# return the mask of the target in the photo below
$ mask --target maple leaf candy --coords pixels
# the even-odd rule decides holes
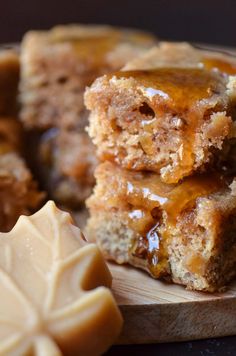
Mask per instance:
[[[21,216],[13,229],[7,233],[0,233],[0,355],[25,355],[48,356],[71,355],[100,355],[112,344],[120,332],[122,324],[122,318],[114,299],[109,289],[111,285],[111,275],[100,252],[96,246],[85,242],[79,228],[72,224],[72,220],[69,214],[58,209],[53,202],[49,201],[44,207],[32,216]]]

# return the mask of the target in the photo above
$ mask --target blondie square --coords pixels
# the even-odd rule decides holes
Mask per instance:
[[[141,57],[130,62],[121,71],[105,75],[97,79],[85,93],[85,104],[91,112],[90,117],[89,133],[97,149],[99,159],[113,161],[125,168],[139,171],[144,170],[153,171],[161,175],[161,179],[167,183],[176,183],[186,176],[205,169],[221,159],[225,159],[231,147],[235,143],[236,73],[236,58],[212,52],[201,51],[185,43],[162,43],[157,47],[153,48]]]

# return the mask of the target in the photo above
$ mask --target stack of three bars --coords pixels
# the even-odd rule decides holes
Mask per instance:
[[[69,25],[56,27],[49,31],[32,31],[26,34],[22,44],[21,59],[21,101],[22,105],[21,118],[26,128],[35,130],[40,133],[38,154],[39,158],[38,166],[42,176],[41,179],[45,188],[56,201],[65,207],[75,210],[81,207],[86,199],[91,193],[94,182],[94,170],[97,163],[94,147],[85,131],[88,113],[84,105],[83,98],[85,87],[99,76],[121,68],[125,63],[143,53],[156,43],[156,38],[144,32],[96,25]]]
[[[91,111],[89,133],[97,147],[97,154],[102,162],[95,171],[96,183],[93,195],[86,201],[91,214],[87,226],[87,236],[97,241],[106,257],[119,263],[127,263],[146,270],[155,278],[160,278],[184,285],[189,289],[214,292],[222,289],[236,274],[236,187],[234,177],[236,98],[236,58],[217,53],[196,49],[187,44],[162,43],[157,47],[151,50],[141,58],[129,62],[121,71],[98,78],[85,93],[85,104]]]

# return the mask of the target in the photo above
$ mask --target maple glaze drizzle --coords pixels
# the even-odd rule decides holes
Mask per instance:
[[[214,93],[219,86],[219,76],[210,71],[199,68],[156,68],[158,69],[145,70],[121,71],[114,74],[117,78],[134,78],[137,82],[138,85],[145,93],[151,99],[158,95],[159,97],[157,103],[153,102],[154,106],[158,113],[160,103],[167,101],[173,109],[182,111],[189,108],[201,100],[208,98]]]

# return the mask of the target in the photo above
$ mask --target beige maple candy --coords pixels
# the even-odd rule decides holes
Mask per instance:
[[[122,324],[122,317],[111,293],[107,287],[111,287],[111,275],[98,248],[93,244],[87,244],[78,228],[73,225],[69,214],[58,209],[53,202],[49,201],[44,207],[35,214],[29,217],[21,216],[12,231],[0,234],[0,295],[1,299],[0,308],[0,355],[27,355],[48,356],[69,355],[100,355],[111,345],[120,332]]]

